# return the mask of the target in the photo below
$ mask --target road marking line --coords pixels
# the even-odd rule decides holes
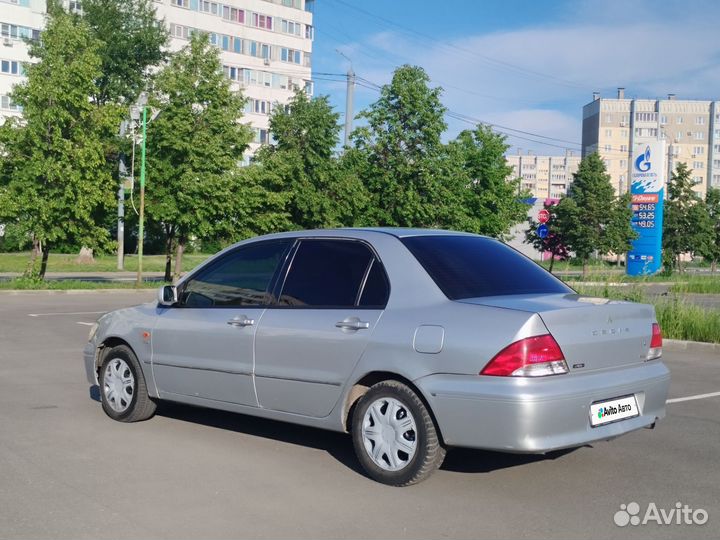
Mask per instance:
[[[88,326],[92,326],[96,323],[87,322],[84,322],[78,321],[76,324]]]
[[[685,397],[669,399],[665,403],[674,403],[687,401],[703,399],[712,397],[716,397],[720,396],[720,392],[712,392],[714,393],[709,393],[689,396]]]
[[[27,316],[34,317],[48,316],[63,315],[75,315],[98,314],[103,314],[107,311],[93,311],[89,312],[65,312],[43,313],[32,313]]]

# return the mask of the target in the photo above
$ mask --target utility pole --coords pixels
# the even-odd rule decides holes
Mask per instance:
[[[336,48],[336,52],[346,60],[348,61],[349,65],[347,73],[346,105],[345,114],[344,141],[344,146],[349,148],[350,142],[350,135],[352,131],[352,125],[354,117],[353,106],[355,83],[356,76],[353,69],[351,59],[340,50]]]
[[[350,135],[352,131],[352,125],[354,117],[353,106],[355,83],[355,74],[351,65],[347,73],[346,107],[345,116],[345,121],[344,144],[348,148],[350,144]]]
[[[125,155],[121,152],[119,156],[118,172],[119,172],[118,207],[117,240],[118,247],[117,256],[117,270],[124,270],[124,219],[125,179],[127,176],[127,168],[125,162]],[[128,126],[128,122],[124,119],[120,125],[120,129],[119,133],[121,138],[125,136]]]

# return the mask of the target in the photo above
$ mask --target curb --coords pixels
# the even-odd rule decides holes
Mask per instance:
[[[710,352],[718,352],[720,355],[720,344],[716,343],[711,343],[691,341],[670,339],[663,339],[663,348],[672,351],[687,351]]]
[[[29,289],[25,290],[19,289],[0,290],[0,295],[6,295],[13,296],[26,294],[35,295],[66,295],[103,294],[113,294],[136,293],[154,293],[157,289],[149,288],[141,289],[129,288],[127,289],[69,289],[65,290],[41,289]]]

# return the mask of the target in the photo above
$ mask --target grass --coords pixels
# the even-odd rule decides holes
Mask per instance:
[[[135,289],[135,282],[95,282],[75,280],[49,281],[43,281],[21,278],[4,281],[0,281],[0,290],[76,290],[80,289],[85,290],[110,289]],[[159,287],[161,283],[148,281],[144,281],[140,287],[144,289],[154,289]]]
[[[713,310],[685,302],[678,298],[670,299],[664,298],[656,299],[646,296],[643,290],[638,287],[614,287],[607,285],[603,286],[581,286],[573,287],[581,294],[591,296],[654,304],[658,321],[662,329],[663,336],[669,339],[687,340],[714,343],[720,343],[720,310]]]
[[[696,278],[692,278],[687,281],[673,284],[670,289],[670,292],[682,294],[684,293],[707,294],[720,294],[720,274],[710,275],[713,277]]]
[[[117,271],[117,256],[112,254],[97,255],[93,264],[80,264],[76,262],[78,254],[57,254],[50,252],[47,272],[91,272],[96,273]],[[25,271],[30,257],[30,252],[22,252],[18,253],[0,253],[0,272],[14,272],[21,273]],[[152,272],[164,272],[165,266],[165,255],[144,255],[143,260],[143,271]],[[183,272],[189,271],[208,258],[210,254],[185,254],[183,258]],[[138,257],[134,255],[126,255],[124,262],[125,271],[137,272]]]

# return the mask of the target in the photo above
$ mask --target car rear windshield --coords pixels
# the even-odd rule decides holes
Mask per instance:
[[[438,235],[436,236],[418,236],[402,238],[402,242],[412,253],[447,297],[452,300],[498,295],[568,293],[573,291],[558,279],[520,253],[500,242],[489,238],[470,236]]]

